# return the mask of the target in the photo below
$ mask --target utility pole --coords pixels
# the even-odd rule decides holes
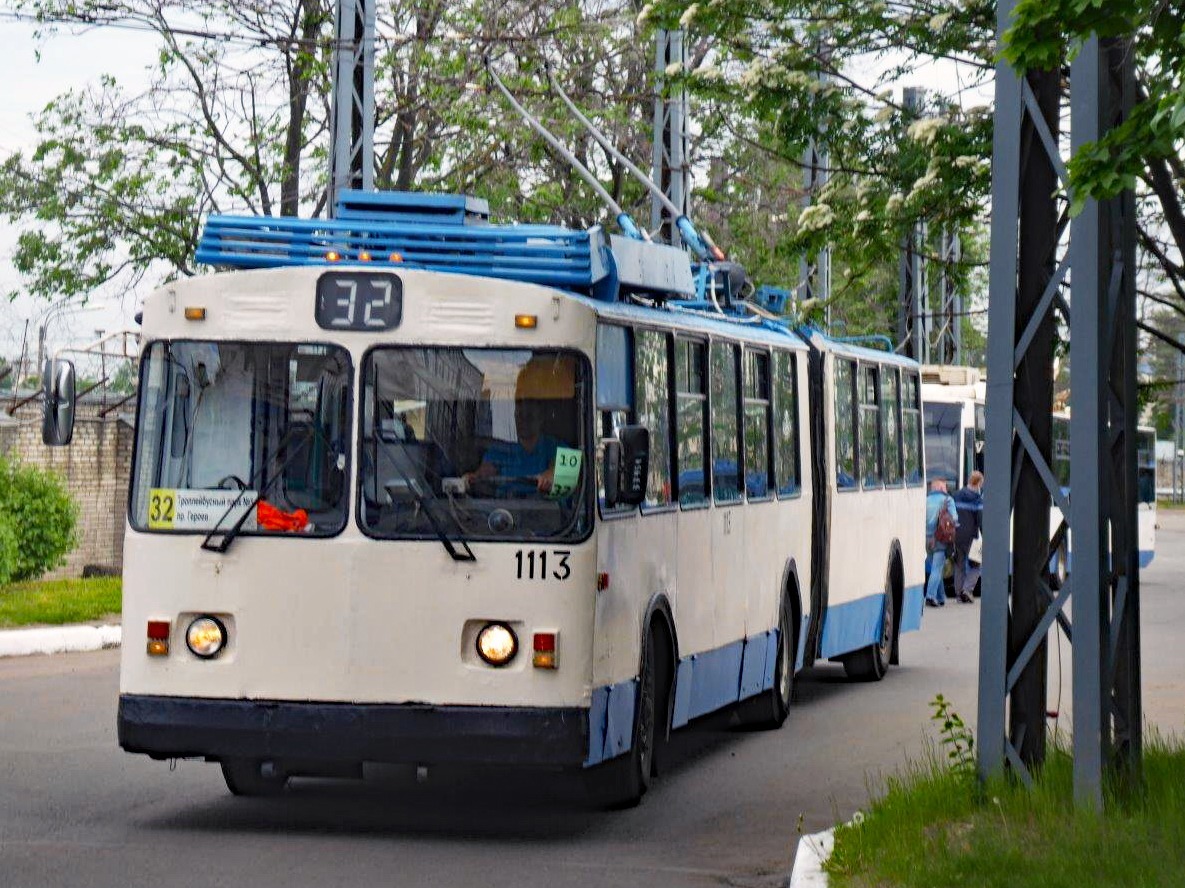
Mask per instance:
[[[686,70],[687,61],[684,30],[659,29],[656,33],[656,69],[653,145],[653,170],[652,179],[683,214],[687,215],[690,187],[690,169],[687,162],[688,148],[688,102],[686,90],[681,85],[671,93],[664,90],[664,80],[669,66],[677,65],[681,71]],[[656,234],[657,239],[678,246],[682,242],[673,220],[667,217],[662,202],[656,197],[652,197],[651,212],[651,228]]]
[[[372,190],[373,186],[375,8],[373,0],[337,0],[335,20],[334,69],[334,92],[331,128],[331,165],[327,199],[327,214],[331,219],[336,213],[337,194],[344,189]]]

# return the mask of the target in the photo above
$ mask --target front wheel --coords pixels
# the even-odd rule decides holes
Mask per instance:
[[[632,744],[629,753],[587,773],[588,789],[594,801],[602,806],[615,809],[631,808],[637,806],[650,786],[654,767],[655,750],[659,736],[658,727],[658,712],[666,712],[666,706],[659,708],[656,656],[656,638],[653,631],[647,640],[638,687],[638,694]]]
[[[251,797],[274,796],[283,792],[288,785],[289,777],[273,763],[261,761],[257,759],[229,758],[221,761],[221,768],[227,788],[233,795]]]
[[[888,671],[891,660],[895,622],[894,598],[891,586],[887,582],[885,591],[880,632],[880,636],[877,642],[850,655],[843,661],[846,673],[850,679],[860,681],[880,681]]]

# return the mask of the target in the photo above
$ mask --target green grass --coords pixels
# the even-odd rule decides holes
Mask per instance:
[[[837,828],[835,851],[827,865],[832,885],[841,888],[1097,888],[1180,886],[1185,883],[1185,747],[1151,736],[1145,739],[1144,791],[1138,799],[1122,801],[1110,792],[1105,816],[1072,807],[1072,761],[1064,748],[1052,748],[1031,792],[1002,778],[981,789],[971,772],[950,770],[935,753],[889,783],[886,794],[873,804],[861,823]]]
[[[121,613],[121,579],[116,577],[23,582],[0,587],[0,628],[12,628],[46,624],[55,625],[95,621]]]

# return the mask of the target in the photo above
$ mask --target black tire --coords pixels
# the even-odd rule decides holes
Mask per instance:
[[[771,688],[752,698],[742,701],[737,710],[741,725],[750,728],[771,730],[780,728],[787,717],[793,693],[794,669],[797,650],[797,632],[792,623],[788,601],[784,599],[779,618],[779,635],[774,683]]]
[[[635,808],[650,787],[655,768],[655,755],[660,733],[658,729],[659,714],[668,712],[665,700],[659,700],[660,693],[656,664],[657,639],[653,628],[646,641],[639,682],[631,748],[628,754],[591,771],[587,775],[590,794],[598,805],[614,809]]]
[[[289,781],[289,776],[281,770],[272,765],[271,772],[265,775],[263,770],[264,762],[258,759],[230,758],[221,760],[221,768],[227,788],[233,795],[248,797],[276,796],[285,791]]]
[[[847,676],[855,681],[880,681],[888,671],[893,652],[895,629],[895,605],[892,584],[887,581],[885,591],[880,637],[877,642],[846,657],[843,662]]]

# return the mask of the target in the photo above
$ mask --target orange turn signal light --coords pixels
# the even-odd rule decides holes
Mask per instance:
[[[169,651],[170,622],[163,620],[148,620],[147,625],[147,655],[152,656],[167,656]]]
[[[362,262],[367,262],[371,261],[372,257],[371,253],[364,250],[359,252],[358,260]]]
[[[189,306],[184,308],[184,316],[186,320],[197,321],[205,320],[206,316],[206,309],[203,307],[197,307]]]
[[[537,668],[554,669],[558,668],[558,632],[536,632],[533,637],[533,666]]]
[[[538,321],[537,315],[529,314],[515,314],[515,327],[521,329],[537,329]]]
[[[389,256],[389,261],[395,263],[399,263],[403,261],[403,258],[401,254],[397,252],[392,252]]]
[[[330,250],[325,255],[325,259],[329,262],[337,262],[342,260],[342,256],[339,252]]]

